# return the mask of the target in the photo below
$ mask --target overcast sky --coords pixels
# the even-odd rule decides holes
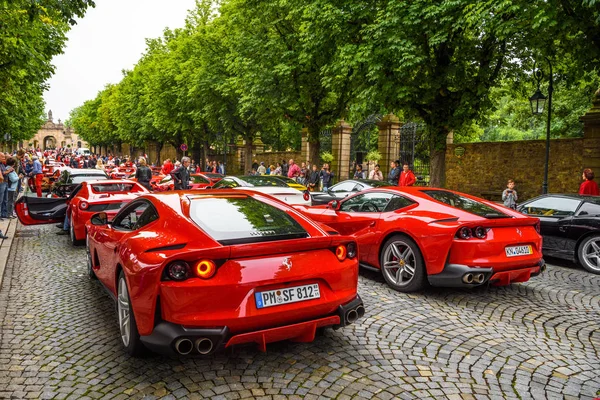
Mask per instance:
[[[196,0],[95,0],[96,8],[89,8],[84,18],[78,21],[68,34],[68,41],[64,53],[52,60],[57,70],[49,82],[51,88],[45,93],[46,111],[51,108],[54,121],[68,119],[70,111],[81,104],[86,100],[93,99],[100,90],[108,83],[118,83],[121,79],[123,69],[131,69],[145,50],[145,39],[159,37],[165,28],[178,28],[184,25],[187,11],[194,8]]]

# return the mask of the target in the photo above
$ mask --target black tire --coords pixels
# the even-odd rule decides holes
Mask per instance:
[[[134,314],[132,309],[125,276],[122,270],[117,281],[117,317],[118,325],[120,330],[119,334],[121,339],[121,342],[128,354],[132,356],[139,357],[145,355],[147,351],[140,339]],[[125,324],[124,322],[127,315],[129,324]]]
[[[72,245],[75,246],[79,246],[81,245],[83,241],[76,238],[72,218],[69,222],[69,237]]]
[[[594,274],[600,274],[600,235],[593,235],[586,238],[582,241],[578,247],[577,252],[578,260],[580,265],[585,269],[590,272]]]
[[[86,234],[86,240],[87,270],[88,278],[91,280],[96,280],[98,279],[93,269],[93,259],[89,246],[89,240]]]
[[[427,275],[422,255],[416,243],[408,237],[402,234],[398,234],[391,237],[384,243],[381,249],[380,260],[381,272],[388,285],[395,290],[402,292],[412,292],[421,290],[428,286]],[[412,276],[411,271],[407,267],[412,267]],[[386,261],[388,265],[386,268]]]

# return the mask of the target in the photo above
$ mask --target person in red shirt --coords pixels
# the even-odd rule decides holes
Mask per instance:
[[[579,195],[592,195],[596,196],[600,195],[598,184],[594,180],[594,174],[592,170],[588,168],[583,171],[582,177],[584,181],[581,185],[579,191]]]
[[[398,186],[413,186],[416,181],[416,178],[413,172],[410,170],[409,165],[406,161],[403,164],[403,170],[400,175],[399,182]]]
[[[161,174],[168,175],[173,171],[174,167],[174,165],[172,164],[170,159],[166,159],[161,169]]]

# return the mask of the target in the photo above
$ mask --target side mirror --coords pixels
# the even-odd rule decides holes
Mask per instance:
[[[333,200],[328,203],[328,208],[338,211],[340,207],[340,202],[337,200]]]
[[[107,213],[105,212],[100,212],[93,215],[90,220],[93,225],[99,226],[106,225],[108,224],[108,220]]]

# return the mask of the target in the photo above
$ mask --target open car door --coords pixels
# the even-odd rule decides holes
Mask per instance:
[[[63,221],[66,213],[68,198],[54,198],[22,196],[15,204],[15,210],[20,221],[24,225],[33,225],[55,223]]]

